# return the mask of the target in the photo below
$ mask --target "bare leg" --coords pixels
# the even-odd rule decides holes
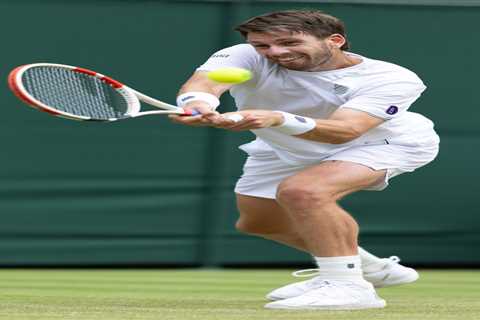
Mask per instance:
[[[237,194],[237,205],[240,213],[240,217],[236,224],[236,228],[241,232],[258,236],[284,244],[302,251],[308,252],[305,242],[294,229],[293,222],[288,213],[273,199],[262,198]]]
[[[305,189],[309,188],[308,183],[303,181],[305,177],[313,177],[309,170],[287,179],[280,185],[279,192],[287,193],[286,207],[296,207],[292,209],[302,209],[298,216],[303,220],[296,222],[293,216],[275,200],[237,194],[237,205],[240,213],[240,217],[236,225],[237,229],[242,232],[255,235],[287,245],[306,252],[312,253],[297,228],[297,224],[304,220],[305,208],[297,208],[305,202],[303,198],[310,197],[313,190],[322,189],[321,194],[326,193],[325,199],[317,197],[316,202],[320,202],[321,213],[313,216],[319,220],[323,220],[319,216],[325,215],[329,216],[326,222],[314,223],[305,227],[311,229],[307,232],[323,238],[320,242],[326,243],[319,228],[331,228],[327,223],[334,223],[339,230],[348,229],[350,233],[346,242],[351,244],[346,245],[343,241],[339,244],[331,244],[333,250],[342,250],[351,254],[357,251],[351,248],[356,243],[357,227],[355,222],[347,212],[337,205],[336,201],[347,194],[364,188],[384,178],[384,171],[375,171],[363,166],[345,162],[325,162],[329,167],[333,166],[345,173],[343,166],[353,165],[353,169],[356,173],[344,178],[340,182],[344,185],[347,179],[361,180],[365,170],[369,177],[373,172],[374,177],[370,177],[365,181],[361,181],[360,186],[343,186],[341,190],[336,191],[329,188],[323,188],[328,178],[333,180],[338,173],[328,177],[322,173],[324,166],[318,171],[316,166],[311,169],[323,175],[315,179],[314,185],[311,190],[295,192],[295,199],[290,199],[292,195],[290,189],[300,188]],[[331,235],[335,238],[328,243],[335,242],[337,236]],[[326,187],[333,187],[332,184]],[[340,216],[338,220],[336,215]]]
[[[376,183],[384,178],[385,171],[376,171],[362,165],[340,161],[329,161],[307,169],[295,175],[286,179],[279,185],[277,193],[277,200],[280,205],[288,213],[295,231],[305,243],[307,251],[313,255],[319,257],[350,256],[357,255],[357,247],[358,225],[350,215],[337,204],[338,200],[348,194],[363,189]]]

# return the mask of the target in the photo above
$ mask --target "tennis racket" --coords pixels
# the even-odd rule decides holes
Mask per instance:
[[[11,71],[8,77],[8,83],[10,88],[20,100],[37,109],[53,115],[73,120],[88,121],[113,121],[149,115],[167,114],[194,115],[199,112],[187,112],[181,108],[149,97],[109,77],[87,69],[66,65],[46,63],[37,63],[20,66]],[[141,111],[141,101],[164,110]]]

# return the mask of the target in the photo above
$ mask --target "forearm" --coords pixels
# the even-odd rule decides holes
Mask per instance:
[[[212,81],[206,76],[206,72],[196,72],[180,87],[179,94],[190,92],[203,92],[212,94],[219,97],[232,86],[230,85],[222,84]]]
[[[207,72],[195,72],[181,87],[177,96],[177,105],[188,110],[189,108],[203,114],[214,110],[220,104],[219,98],[224,92],[230,88],[230,85],[221,84],[210,80],[207,76]]]
[[[339,144],[346,143],[355,139],[359,137],[362,133],[355,125],[347,121],[337,120],[333,120],[315,119],[316,125],[313,129],[300,135],[296,135],[296,137],[304,139],[309,140],[325,143],[335,144]]]
[[[316,119],[300,116],[280,111],[276,111],[255,109],[249,109],[225,114],[229,116],[235,114],[241,115],[242,119],[234,124],[227,121],[220,121],[215,125],[236,131],[247,130],[252,130],[265,128],[269,128],[283,134],[294,136],[303,139],[333,144],[340,144],[348,142],[360,136],[364,132],[358,128],[364,128],[357,125],[355,121],[350,120]]]
[[[281,111],[275,111],[276,115],[281,115],[282,120],[277,125],[272,127],[280,132],[300,138],[324,143],[337,144],[341,144],[349,142],[359,137],[371,129],[383,123],[384,119],[373,117],[366,113],[354,110],[347,109],[345,110],[340,110],[331,115],[329,119],[315,119],[296,115]]]

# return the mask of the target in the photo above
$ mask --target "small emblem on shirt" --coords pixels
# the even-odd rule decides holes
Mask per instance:
[[[306,123],[306,119],[302,117],[298,116],[295,116],[295,119],[299,121],[299,122]]]
[[[334,84],[334,92],[337,94],[343,94],[347,92],[348,91],[348,87],[346,87],[342,85],[338,84]]]
[[[350,269],[356,268],[354,267],[356,266],[352,263],[348,264],[347,263],[347,267]]]
[[[396,114],[398,111],[398,107],[393,105],[389,107],[386,111],[387,114],[392,115]]]
[[[210,57],[212,58],[227,58],[231,55],[229,54],[215,54]]]

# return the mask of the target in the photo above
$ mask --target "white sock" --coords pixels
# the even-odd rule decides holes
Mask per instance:
[[[324,257],[313,257],[319,269],[319,276],[326,279],[333,280],[341,280],[360,281],[364,281],[362,274],[361,262],[360,257],[358,255],[354,256]]]
[[[376,256],[368,252],[362,248],[358,246],[358,252],[361,259],[362,267],[363,271],[366,272],[373,272],[380,271],[385,266],[385,262],[383,259]]]

